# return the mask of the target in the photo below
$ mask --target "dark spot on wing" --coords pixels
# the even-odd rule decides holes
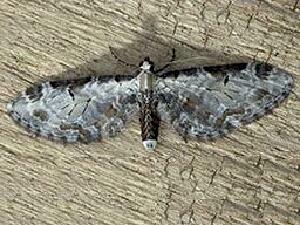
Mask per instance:
[[[226,74],[226,71],[239,71],[243,70],[247,67],[247,63],[236,63],[232,64],[227,64],[219,66],[213,66],[203,67],[204,70],[212,74],[218,73],[223,72],[221,73]]]
[[[108,82],[112,80],[116,80],[116,76],[102,75],[104,76],[100,76],[98,77],[98,81],[100,81],[102,83]]]
[[[226,118],[226,117],[234,115],[241,115],[245,114],[245,109],[241,107],[240,108],[228,109],[226,109],[221,117],[217,118],[216,125],[217,127],[221,127],[223,126],[226,128],[224,129],[229,129],[233,128],[231,124],[229,122],[225,122]]]
[[[183,109],[186,111],[190,112],[195,111],[198,103],[196,100],[197,99],[192,99],[188,97],[187,97],[185,101],[183,103]]]
[[[26,89],[25,93],[26,93],[27,96],[28,94],[29,99],[32,100],[36,98],[40,98],[42,95],[42,86],[39,84],[37,84],[33,86]]]
[[[229,81],[229,76],[227,75],[224,80],[224,87]]]
[[[35,85],[26,89],[26,94],[29,95],[36,95],[40,93],[41,93],[42,87],[41,85]]]
[[[66,136],[62,136],[61,139],[62,142],[64,143],[68,143],[68,140]]]
[[[255,67],[256,72],[257,76],[262,76],[260,77],[267,76],[268,76],[272,70],[274,68],[269,64],[265,63],[261,62],[262,63],[258,63]]]
[[[56,88],[60,87],[67,86],[68,82],[68,81],[63,80],[60,80],[56,81],[50,81],[49,83],[51,87]]]
[[[75,80],[70,80],[69,84],[68,85],[68,86],[73,88],[85,86],[83,85],[91,81],[92,79],[91,75],[90,77],[86,77]]]
[[[127,103],[133,104],[137,102],[136,95],[134,94],[130,94],[132,95],[127,96],[123,99],[122,100],[122,101],[124,104]]]
[[[70,89],[82,86],[86,83],[91,81],[92,79],[92,77],[90,76],[88,77],[84,77],[76,79],[60,80],[51,81],[49,82],[52,87],[54,88],[63,87],[68,87],[72,88]]]
[[[204,66],[203,69],[204,70],[214,75],[217,74],[222,74],[222,75],[227,73],[227,71],[240,71],[246,68],[247,67],[247,63],[237,63],[233,64],[228,64],[217,66]],[[194,76],[198,73],[200,68],[188,68],[190,69],[177,70],[166,72],[166,73],[161,75],[162,78],[169,77],[175,77],[175,79],[181,74],[183,74],[187,76]]]
[[[103,122],[102,121],[98,121],[94,123],[94,127],[99,131],[101,131],[103,126]]]
[[[85,129],[81,129],[83,128],[79,129],[80,135],[80,140],[84,142],[84,143],[88,143],[88,142],[93,140],[92,135],[91,137],[91,132],[89,130]]]
[[[55,88],[64,87],[68,87],[71,89],[76,89],[74,88],[85,86],[83,85],[91,81],[96,77],[90,76],[87,77],[83,77],[76,79],[58,80],[51,81],[49,82],[52,87]],[[98,76],[97,78],[99,82],[107,82],[111,80],[114,80],[118,82],[125,80],[130,80],[134,78],[134,76],[130,75],[124,75],[126,76],[120,75],[113,76],[111,75],[105,75],[101,76]]]
[[[81,128],[81,125],[79,124],[73,124],[67,123],[63,123],[60,125],[60,129],[63,130],[69,130],[74,129],[72,130],[77,130]]]
[[[33,113],[34,116],[37,117],[42,121],[43,121],[43,122],[48,120],[49,118],[48,113],[46,111],[42,110],[34,110]]]
[[[112,117],[116,115],[117,113],[117,111],[114,107],[112,103],[105,111],[104,114],[108,117]]]
[[[116,82],[120,82],[121,81],[120,76],[115,76],[115,80]]]
[[[69,89],[68,88],[68,92],[70,96],[71,96],[73,101],[75,100],[75,96],[73,91]]]

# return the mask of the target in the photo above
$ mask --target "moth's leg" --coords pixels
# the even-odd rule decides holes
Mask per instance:
[[[119,59],[115,52],[114,52],[112,47],[110,45],[109,48],[111,54],[112,54],[117,61],[118,62],[124,64],[125,66],[132,67],[136,68],[137,66],[137,65],[130,63],[127,62],[121,59]]]
[[[176,52],[175,48],[172,48],[172,54],[171,58],[167,64],[166,62],[166,65],[164,67],[157,70],[154,72],[158,75],[156,76],[159,76],[164,73],[167,68],[169,67],[171,62],[175,61],[176,57]]]

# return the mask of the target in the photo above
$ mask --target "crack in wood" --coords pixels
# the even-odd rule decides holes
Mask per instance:
[[[192,174],[194,169],[193,165],[194,159],[195,161],[195,156],[192,156],[192,158],[190,162],[186,165],[179,171],[179,175],[180,175],[182,180],[184,180],[183,173],[187,171],[189,171],[188,179],[191,179]]]
[[[230,8],[232,4],[232,0],[230,0],[227,6],[223,9],[218,12],[217,12],[216,16],[217,24],[219,25],[221,24],[219,20],[220,16],[221,16],[225,14],[224,23],[225,24],[226,24],[228,19],[229,19],[230,15]]]
[[[207,6],[205,5],[209,2],[211,1],[209,0],[205,0],[202,4],[202,10],[200,11],[200,15],[202,19],[203,22],[205,19],[205,11]]]
[[[194,212],[193,207],[196,202],[196,201],[194,198],[191,203],[188,207],[187,209],[183,210],[179,213],[180,224],[182,225],[187,224],[196,223],[196,219],[194,217]],[[187,215],[187,220],[183,218]],[[187,222],[187,223],[185,222],[186,220]]]
[[[173,28],[172,32],[173,36],[176,34],[179,22],[176,16],[174,16],[175,22],[174,28]]]
[[[217,175],[217,173],[221,172],[223,170],[223,166],[225,161],[226,156],[225,158],[224,156],[219,167],[217,168],[219,169],[214,170],[212,176],[211,174],[211,178],[209,184],[210,185],[212,185],[214,181],[214,179]]]

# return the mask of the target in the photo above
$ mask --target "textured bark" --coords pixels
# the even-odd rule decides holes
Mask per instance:
[[[7,0],[0,3],[0,166],[0,224],[7,224],[209,224],[299,224],[300,148],[300,111],[299,100],[294,94],[271,115],[235,131],[227,137],[213,142],[202,143],[194,141],[187,143],[180,139],[174,130],[165,125],[161,131],[156,152],[150,153],[143,150],[138,122],[131,123],[119,137],[99,143],[67,145],[52,142],[42,138],[33,137],[14,123],[5,113],[6,103],[16,95],[34,82],[56,76],[62,78],[98,74],[127,73],[133,69],[117,62],[109,50],[110,45],[118,57],[131,63],[138,63],[146,54],[161,66],[169,59],[171,46],[176,48],[180,60],[198,56],[197,60],[181,63],[181,67],[204,64],[223,63],[254,58],[275,64],[295,74],[295,93],[300,95],[299,85],[300,63],[299,0],[189,0],[176,1],[166,0],[106,0],[62,0]]]

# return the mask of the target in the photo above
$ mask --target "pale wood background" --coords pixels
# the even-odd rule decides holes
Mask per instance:
[[[122,73],[132,71],[116,62],[109,51],[110,45],[120,57],[136,64],[146,55],[150,55],[160,66],[168,60],[171,47],[175,47],[180,59],[202,56],[193,63],[200,64],[230,62],[248,57],[267,61],[284,68],[294,74],[296,86],[294,91],[299,95],[300,16],[298,0],[180,0],[176,1],[166,0],[62,0],[2,0],[0,4],[0,201],[0,224],[141,224],[197,224],[201,225],[234,224],[274,224],[278,225],[299,224],[300,216],[299,188],[300,184],[300,111],[299,100],[294,94],[271,115],[236,131],[227,137],[213,142],[204,143],[192,141],[186,144],[168,125],[162,128],[157,152],[151,153],[143,151],[138,122],[131,123],[119,137],[100,143],[65,145],[34,137],[18,126],[4,113],[7,102],[32,83],[55,76],[62,77]],[[187,61],[181,65],[188,66]]]

